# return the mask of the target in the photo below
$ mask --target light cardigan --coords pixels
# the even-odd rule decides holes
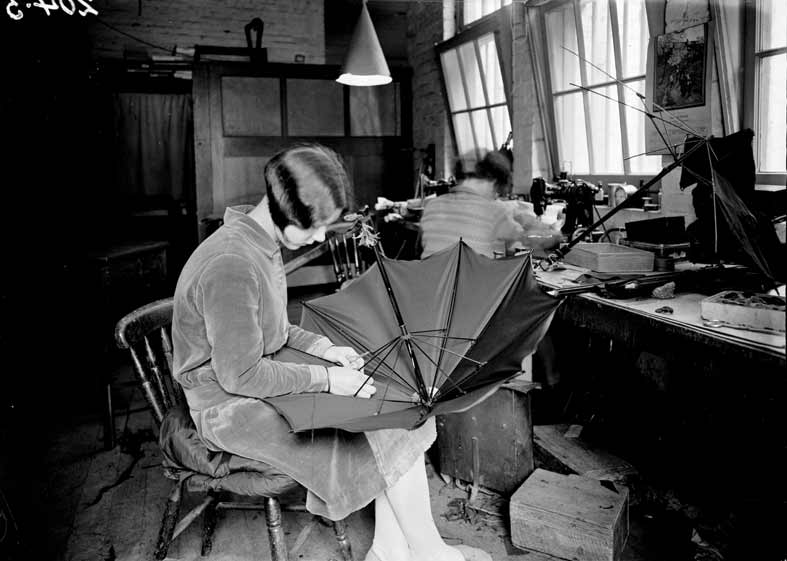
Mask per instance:
[[[429,200],[425,206],[420,223],[422,235],[422,257],[427,257],[456,243],[460,238],[477,253],[493,258],[495,251],[505,252],[507,242],[519,239],[525,234],[522,227],[513,220],[511,211],[504,203],[493,199],[474,187],[477,180],[466,180],[446,194]]]
[[[174,351],[174,376],[183,387],[191,409],[199,409],[220,402],[234,395],[261,398],[291,393],[326,391],[327,387],[327,371],[323,366],[302,365],[273,361],[265,358],[285,345],[320,356],[331,346],[330,340],[290,324],[287,315],[287,289],[280,248],[258,223],[246,214],[252,207],[229,207],[224,214],[224,224],[195,250],[182,270],[175,290],[172,334]]]

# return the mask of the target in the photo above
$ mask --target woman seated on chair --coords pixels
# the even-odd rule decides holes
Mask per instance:
[[[476,252],[491,258],[497,253],[504,255],[507,249],[518,247],[545,250],[556,247],[562,238],[562,234],[557,230],[541,222],[522,202],[497,200],[498,195],[508,191],[511,184],[511,163],[507,156],[498,151],[490,151],[481,159],[475,162],[475,156],[457,159],[453,174],[459,183],[447,194],[428,200],[420,223],[421,229],[422,257],[427,257],[456,243],[460,238]]]
[[[299,434],[291,432],[288,424],[263,398],[291,393],[324,392],[347,396],[369,397],[377,391],[362,372],[363,361],[353,348],[333,345],[328,339],[290,324],[287,315],[287,288],[279,245],[293,249],[324,240],[327,225],[337,220],[346,204],[347,173],[338,155],[318,144],[289,148],[274,156],[265,167],[266,194],[256,206],[227,208],[223,225],[194,251],[181,272],[175,291],[173,325],[174,375],[183,388],[198,432],[209,448],[265,462],[286,473],[306,488],[308,511],[338,521],[375,500],[375,534],[367,559],[386,561],[460,561],[464,558],[491,559],[486,553],[473,548],[448,546],[441,538],[432,515],[423,455],[437,436],[433,418],[416,430],[383,430],[357,434],[336,430]],[[286,344],[337,364],[331,367],[285,363],[266,358]]]

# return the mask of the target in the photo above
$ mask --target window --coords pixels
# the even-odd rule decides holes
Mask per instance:
[[[499,11],[497,16],[486,18],[471,28],[440,44],[436,48],[441,64],[443,82],[457,151],[460,156],[474,153],[479,158],[484,151],[498,148],[505,143],[511,130],[508,87],[510,72],[510,9]]]
[[[463,25],[467,25],[485,16],[490,14],[499,9],[503,6],[511,4],[511,0],[466,0],[462,5],[463,13],[462,21]]]
[[[787,30],[787,4],[782,0],[747,0],[746,29],[746,74],[745,125],[755,131],[754,145],[758,184],[784,184],[787,179]]]
[[[630,181],[655,174],[661,169],[661,157],[645,155],[646,116],[635,108],[645,109],[637,94],[645,94],[645,84],[648,32],[644,0],[563,0],[545,5],[537,18],[530,20],[537,25],[547,62],[541,69],[547,101],[548,124],[553,131],[548,136],[554,166],[573,175],[599,176],[607,179],[625,177]]]

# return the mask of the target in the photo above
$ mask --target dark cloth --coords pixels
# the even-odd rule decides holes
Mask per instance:
[[[754,133],[750,128],[723,137],[707,139],[708,147],[699,148],[683,162],[679,184],[682,190],[696,184],[692,192],[692,202],[697,219],[686,228],[690,243],[689,259],[696,262],[707,262],[728,261],[752,266],[769,278],[784,279],[783,251],[769,218],[756,207],[754,200],[756,174],[752,144]],[[684,152],[705,139],[691,136],[684,143]],[[713,185],[714,171],[716,176],[715,187],[715,202]]]
[[[190,414],[184,407],[174,407],[168,412],[159,431],[159,441],[163,457],[162,463],[169,476],[175,478],[189,476],[189,487],[202,490],[229,491],[233,493],[250,496],[278,496],[295,491],[301,486],[293,479],[268,464],[221,451],[209,450],[198,434]]]

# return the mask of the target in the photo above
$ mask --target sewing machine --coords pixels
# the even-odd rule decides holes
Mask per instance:
[[[593,223],[594,206],[598,201],[598,196],[604,194],[602,187],[591,184],[581,179],[568,179],[564,171],[556,184],[547,183],[542,177],[534,178],[530,193],[530,198],[537,216],[543,215],[548,204],[562,200],[565,204],[565,220],[561,230],[565,235],[572,236],[578,228],[586,228]]]

